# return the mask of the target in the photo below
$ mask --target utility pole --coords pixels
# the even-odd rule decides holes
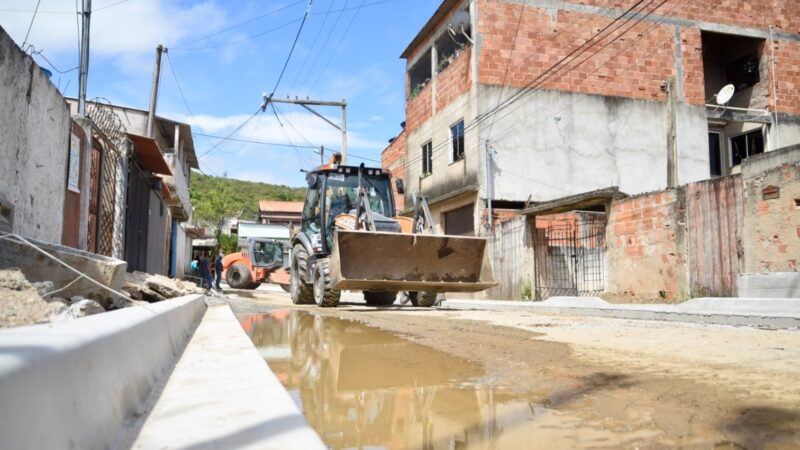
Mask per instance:
[[[161,45],[156,46],[156,57],[154,67],[152,84],[151,89],[150,101],[148,117],[146,133],[148,137],[154,138],[154,126],[159,84],[162,54],[162,53],[168,50]]]
[[[341,131],[342,135],[342,146],[341,150],[342,156],[342,164],[345,164],[347,159],[347,137],[346,114],[346,108],[347,104],[344,97],[341,102],[329,101],[324,101],[305,99],[280,99],[268,96],[264,93],[263,98],[262,109],[266,108],[269,102],[278,103],[293,104],[300,105],[335,128]],[[342,113],[341,126],[336,124],[315,110],[310,106],[326,106],[341,107]]]
[[[80,60],[79,83],[79,98],[78,115],[86,117],[86,92],[88,72],[89,54],[89,37],[90,27],[91,5],[91,0],[83,0],[82,15],[82,26],[81,37]]]
[[[320,157],[320,166],[324,165],[324,146],[325,145],[321,146],[319,151]]]
[[[667,112],[668,116],[667,139],[667,188],[671,189],[677,187],[678,182],[677,169],[677,132],[676,107],[675,82],[674,78],[668,78],[665,83],[667,98]]]
[[[342,98],[342,121],[341,119],[342,143],[341,149],[342,151],[342,163],[345,164],[347,159],[347,138],[346,115],[346,102],[344,98]]]
[[[492,163],[492,151],[487,138],[485,143],[486,173],[487,197],[488,225],[489,233],[493,233],[493,210],[492,206],[493,190]]]

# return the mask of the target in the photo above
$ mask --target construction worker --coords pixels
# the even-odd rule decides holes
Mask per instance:
[[[223,269],[223,257],[221,249],[217,249],[216,256],[214,259],[214,266],[216,279],[215,280],[215,285],[217,290],[221,290],[220,284],[221,282],[221,276]]]
[[[201,288],[203,288],[206,283],[208,284],[207,293],[213,288],[213,282],[211,274],[210,265],[206,252],[201,253],[201,259],[199,263],[200,272],[201,280]]]

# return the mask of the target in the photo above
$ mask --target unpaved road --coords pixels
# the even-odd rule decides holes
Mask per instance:
[[[258,291],[253,299],[233,298],[230,304],[239,317],[280,308],[301,309],[323,317],[354,319],[401,336],[410,341],[471,362],[482,368],[482,378],[514,398],[522,397],[543,408],[534,416],[504,430],[507,435],[517,434],[527,448],[583,447],[618,448],[686,447],[691,448],[800,448],[800,332],[795,330],[771,331],[750,328],[536,314],[514,311],[431,310],[403,307],[376,309],[352,302],[334,310],[292,306],[286,294]]]

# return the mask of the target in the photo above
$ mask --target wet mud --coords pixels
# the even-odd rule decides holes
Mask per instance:
[[[322,439],[331,448],[493,449],[498,448],[654,448],[673,447],[696,448],[798,448],[800,444],[800,414],[797,405],[777,404],[695,380],[664,374],[643,373],[626,367],[587,363],[574,358],[567,344],[538,340],[536,332],[441,317],[393,314],[389,311],[328,311],[275,310],[268,313],[240,315],[241,324]]]

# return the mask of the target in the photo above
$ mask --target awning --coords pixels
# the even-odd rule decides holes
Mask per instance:
[[[617,186],[597,190],[565,197],[558,199],[541,203],[518,212],[517,215],[535,216],[555,214],[576,210],[588,209],[594,207],[608,204],[613,200],[625,198],[628,196],[620,191]]]
[[[155,140],[151,138],[143,136],[127,133],[128,138],[132,141],[136,156],[144,169],[156,174],[167,175],[173,175]]]

